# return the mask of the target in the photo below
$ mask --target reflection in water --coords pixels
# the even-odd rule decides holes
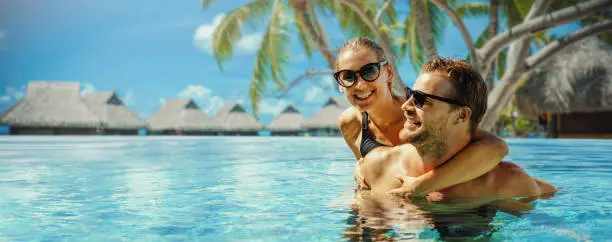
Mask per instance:
[[[245,241],[260,240],[264,241],[421,240],[462,240],[466,237],[497,241],[603,241],[609,238],[612,204],[609,189],[612,185],[611,142],[589,141],[514,141],[512,158],[536,176],[564,188],[553,200],[538,200],[536,209],[519,218],[498,203],[477,209],[457,211],[456,206],[417,200],[402,201],[355,197],[352,175],[354,160],[343,139],[297,138],[269,138],[221,137],[202,138],[146,137],[138,138],[98,137],[14,137],[4,140],[0,138],[0,241]]]
[[[134,213],[147,216],[154,218],[155,210],[161,205],[163,205],[165,196],[168,190],[169,182],[163,170],[156,167],[134,167],[124,173],[121,179],[125,182],[125,187],[119,188],[117,192],[113,197],[116,201],[122,201],[119,205],[123,211]]]
[[[499,211],[518,216],[533,208],[527,203],[534,199],[512,200],[504,200],[490,201],[493,199],[481,200],[456,200],[437,203],[429,202],[424,199],[403,199],[391,197],[375,197],[363,192],[355,192],[355,203],[351,206],[350,215],[346,222],[348,226],[342,233],[345,238],[351,241],[394,241],[416,239],[464,240],[481,239],[488,240],[498,228],[496,224],[492,223]]]

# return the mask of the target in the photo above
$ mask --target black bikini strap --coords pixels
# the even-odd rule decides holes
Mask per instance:
[[[367,131],[368,129],[368,116],[367,112],[363,112],[362,115],[362,129],[363,131]]]

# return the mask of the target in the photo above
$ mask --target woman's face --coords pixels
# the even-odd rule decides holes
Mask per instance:
[[[368,111],[380,100],[387,95],[391,95],[390,91],[391,83],[391,73],[390,65],[380,65],[380,69],[367,64],[374,63],[379,63],[381,60],[370,50],[366,48],[361,48],[357,50],[349,50],[345,51],[338,56],[338,67],[337,71],[348,70],[356,72],[361,71],[373,74],[368,79],[372,81],[366,81],[361,74],[352,75],[357,78],[351,87],[346,87],[340,86],[340,88],[352,105],[359,109],[360,112]],[[338,78],[347,78],[342,73]],[[377,76],[379,76],[372,80],[371,78]],[[373,73],[377,71],[379,73]]]

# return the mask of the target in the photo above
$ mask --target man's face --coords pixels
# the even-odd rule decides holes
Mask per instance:
[[[445,150],[445,139],[450,128],[453,128],[451,122],[453,111],[452,105],[445,102],[430,98],[426,98],[421,109],[415,105],[414,97],[410,97],[402,106],[406,120],[402,129],[399,134],[401,142],[413,144],[423,152],[430,153],[430,155],[442,154]],[[424,73],[417,78],[412,90],[419,91],[424,93],[446,98],[453,99],[454,88],[452,83],[444,73],[434,72],[432,73]]]

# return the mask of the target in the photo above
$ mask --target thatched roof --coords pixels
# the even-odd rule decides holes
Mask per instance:
[[[517,92],[518,108],[521,114],[531,116],[547,113],[591,112],[612,110],[612,46],[599,41],[595,36],[576,43],[564,49],[552,57],[533,73],[528,81]]]
[[[139,117],[136,113],[125,106],[121,100],[120,100],[115,92],[93,92],[85,95],[83,98],[88,107],[101,119],[105,128],[112,129],[138,129],[146,127],[146,122]]]
[[[243,106],[237,103],[230,103],[222,106],[216,113],[215,117],[219,122],[223,124],[226,131],[231,131],[252,132],[261,130],[263,127],[254,117],[247,113]]]
[[[184,98],[180,99],[172,99],[166,100],[163,106],[152,116],[148,120],[150,131],[175,130],[190,131],[194,132],[201,131],[222,131],[222,125],[214,119],[205,115],[191,98]]]
[[[80,93],[80,84],[75,82],[29,82],[27,89],[27,94],[16,104],[7,110],[0,118],[0,123],[16,127],[48,127],[95,128],[101,125],[101,119],[91,110],[88,107],[83,100]]]
[[[273,121],[268,124],[267,129],[273,132],[286,132],[301,131],[301,125],[305,119],[303,115],[292,105],[288,105]]]
[[[325,105],[332,104],[333,104],[345,109],[350,107],[351,105],[347,99],[343,96],[338,96],[334,97],[331,97]]]
[[[302,128],[310,129],[333,128],[338,128],[338,121],[339,117],[346,109],[350,107],[349,103],[345,97],[333,97],[328,100],[320,110],[312,117],[304,121]]]

